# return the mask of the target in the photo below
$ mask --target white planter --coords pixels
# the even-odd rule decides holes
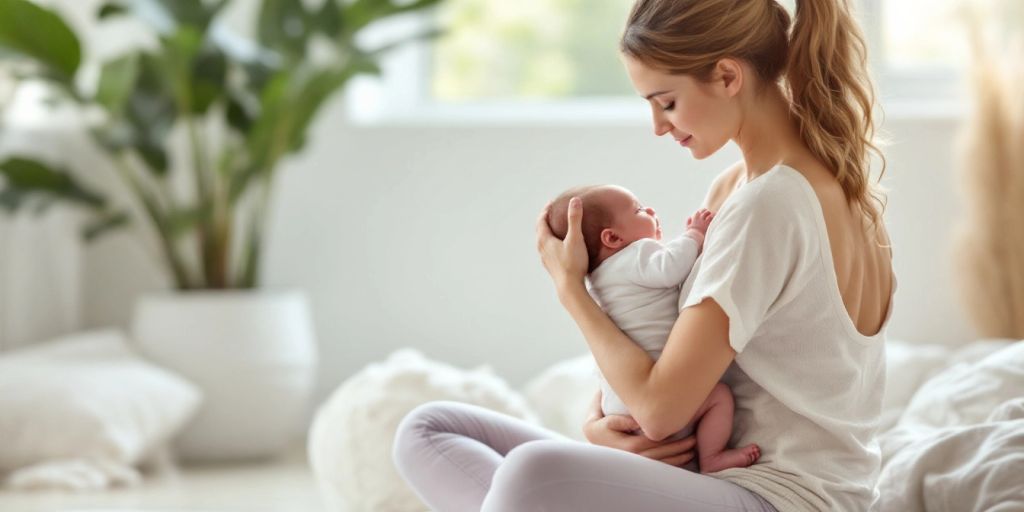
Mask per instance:
[[[280,453],[300,433],[314,385],[316,365],[316,345],[306,297],[301,292],[243,291],[196,291],[147,294],[137,301],[132,326],[133,335],[143,353],[155,362],[176,372],[198,385],[204,392],[204,401],[197,416],[175,441],[176,454],[183,460],[223,460],[267,457]]]

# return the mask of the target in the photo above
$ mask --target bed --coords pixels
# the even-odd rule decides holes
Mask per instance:
[[[883,462],[880,480],[879,512],[945,511],[952,512],[1024,510],[1024,343],[1007,340],[981,340],[957,348],[890,341],[887,346],[887,386],[883,404],[880,440]],[[588,353],[554,363],[531,379],[520,389],[513,389],[486,364],[468,371],[429,359],[415,349],[407,348],[394,352],[387,360],[372,364],[343,383],[318,412],[309,439],[310,462],[330,511],[421,511],[426,508],[398,477],[390,463],[390,443],[400,417],[420,403],[440,399],[458,400],[485,406],[544,426],[583,442],[581,426],[597,385],[593,359]]]

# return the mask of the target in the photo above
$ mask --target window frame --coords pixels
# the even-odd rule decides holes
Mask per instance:
[[[637,96],[574,97],[546,100],[509,99],[473,101],[455,104],[432,100],[430,92],[432,47],[429,41],[417,41],[394,50],[382,59],[382,78],[354,78],[345,92],[348,119],[356,125],[521,125],[551,124],[566,125],[629,125],[650,123],[650,107]],[[853,0],[859,12],[870,56],[869,67],[878,96],[877,100],[887,119],[911,119],[928,118],[951,119],[961,117],[966,110],[962,79],[956,71],[948,68],[930,67],[902,70],[893,68],[885,56],[883,2],[896,0]]]

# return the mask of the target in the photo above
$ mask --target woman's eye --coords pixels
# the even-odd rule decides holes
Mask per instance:
[[[662,107],[664,111],[671,111],[674,109],[675,103],[674,101],[673,101]]]

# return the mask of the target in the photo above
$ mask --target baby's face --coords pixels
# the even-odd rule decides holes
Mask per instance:
[[[601,191],[606,205],[613,216],[613,228],[619,236],[625,240],[627,244],[640,239],[649,238],[660,240],[662,235],[660,227],[660,222],[653,209],[645,206],[630,192],[622,187],[610,186]]]

